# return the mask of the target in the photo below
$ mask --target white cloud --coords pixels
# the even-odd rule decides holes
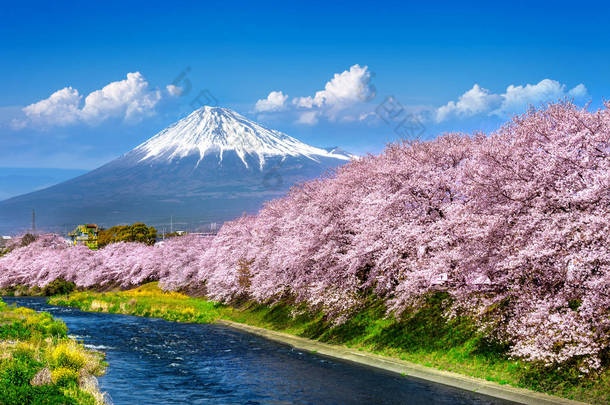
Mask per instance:
[[[364,112],[366,113],[361,113],[358,117],[358,121],[363,121],[371,119],[377,119],[378,117],[377,113],[375,112]]]
[[[292,102],[295,106],[303,108],[312,108],[314,103],[313,98],[308,96],[309,97],[299,97],[293,98]]]
[[[281,91],[271,91],[266,99],[260,99],[256,102],[255,109],[256,112],[269,112],[280,111],[285,108],[285,103],[288,98],[288,95],[284,95]]]
[[[304,97],[296,98],[295,104],[304,108],[311,108],[316,107],[329,109],[329,115],[334,118],[337,113],[355,104],[368,101],[374,97],[375,93],[374,87],[370,85],[371,74],[367,66],[362,67],[357,64],[350,67],[350,69],[343,72],[334,74],[333,78],[327,82],[324,89],[315,93],[314,97]]]
[[[308,112],[303,112],[299,114],[299,118],[297,119],[296,123],[308,125],[315,125],[318,121],[318,112],[316,111],[306,111]]]
[[[313,96],[295,97],[287,104],[288,97],[280,91],[271,92],[268,97],[257,101],[255,108],[255,112],[272,112],[283,111],[290,108],[289,112],[298,116],[296,122],[308,125],[313,125],[319,121],[320,117],[325,117],[330,120],[345,122],[355,121],[353,117],[361,111],[361,106],[375,97],[375,88],[370,83],[372,75],[367,66],[356,64],[341,73],[335,73],[331,79],[325,84],[324,89],[316,92]]]
[[[35,122],[40,123],[44,122],[55,125],[67,125],[76,122],[80,116],[79,106],[81,102],[82,97],[77,90],[71,87],[67,87],[53,93],[49,98],[40,101],[23,108],[23,111],[29,119]],[[26,123],[18,123],[22,128]]]
[[[171,85],[167,85],[166,88],[167,92],[172,96],[177,97],[182,95],[183,89],[180,87],[170,84]]]
[[[128,121],[136,121],[147,115],[154,114],[155,108],[162,96],[159,90],[150,89],[147,80],[138,72],[128,73],[126,79],[110,83],[99,90],[93,91],[85,98],[84,103],[81,108],[82,97],[77,90],[69,87],[56,91],[50,97],[22,108],[27,120],[13,124],[15,128],[21,127],[31,124],[54,126],[64,126],[81,122],[95,124],[110,118],[118,118]]]
[[[585,85],[581,83],[576,86],[569,91],[568,94],[572,97],[577,98],[575,99],[580,99],[584,98],[588,96],[588,92],[586,87]]]
[[[154,112],[154,108],[161,98],[161,93],[157,90],[149,90],[148,83],[138,71],[134,73],[128,73],[125,80],[113,82],[107,85],[103,88],[90,93],[86,98],[82,113],[83,118],[88,121],[102,121],[112,117],[123,118],[127,120],[136,120],[143,116],[148,115]]]
[[[579,84],[567,92],[567,86],[556,81],[549,79],[544,79],[536,84],[516,85],[509,85],[503,94],[494,94],[476,84],[459,98],[457,102],[452,101],[436,110],[436,121],[440,122],[453,117],[463,118],[481,114],[494,115],[504,117],[524,112],[531,105],[538,105],[548,102],[556,101],[568,97],[572,97],[576,99],[586,98],[588,94],[584,84]]]
[[[516,86],[512,85],[508,86],[506,93],[502,95],[504,99],[500,107],[492,113],[503,116],[522,112],[526,110],[529,105],[538,105],[545,102],[554,101],[570,96],[575,96],[584,97],[586,94],[586,87],[582,84],[580,84],[568,92],[566,92],[566,86],[556,81],[548,79],[545,79],[534,85],[530,84]]]
[[[436,119],[438,122],[443,121],[452,115],[463,117],[472,116],[487,111],[501,102],[501,96],[489,93],[489,90],[482,88],[477,84],[475,84],[472,89],[460,96],[458,102],[450,101],[448,104],[437,109],[436,115]]]

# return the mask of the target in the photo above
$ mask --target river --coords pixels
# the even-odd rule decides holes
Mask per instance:
[[[87,347],[103,351],[109,364],[106,374],[99,378],[101,390],[109,394],[114,404],[230,404],[254,405],[259,404],[372,404],[376,405],[393,404],[424,405],[441,404],[510,404],[508,402],[417,379],[400,376],[379,370],[330,359],[296,350],[290,347],[220,325],[176,323],[159,319],[113,314],[83,312],[75,309],[48,305],[43,298],[3,297],[5,302],[49,312],[66,323],[70,335],[82,341]]]

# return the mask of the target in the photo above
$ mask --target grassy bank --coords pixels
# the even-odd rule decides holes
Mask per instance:
[[[610,372],[606,364],[606,372],[582,378],[576,369],[551,369],[511,359],[506,356],[507,347],[491,343],[480,336],[476,328],[468,319],[456,319],[448,321],[442,316],[448,301],[440,294],[431,297],[422,309],[400,320],[386,318],[383,304],[372,299],[365,308],[339,327],[327,323],[321,312],[312,313],[288,303],[271,306],[258,305],[247,301],[228,306],[176,293],[163,293],[154,282],[132,290],[106,293],[81,292],[50,298],[50,304],[72,306],[85,310],[157,317],[173,321],[206,323],[224,319],[292,334],[299,336],[388,356],[440,369],[468,375],[503,384],[507,384],[592,403],[610,404]]]
[[[76,286],[73,282],[69,282],[62,279],[57,279],[42,288],[35,286],[31,287],[23,285],[18,285],[2,288],[0,288],[0,296],[18,297],[23,296],[35,297],[40,296],[50,296],[63,294],[67,294],[75,290]]]
[[[96,376],[101,375],[105,368],[102,354],[87,349],[67,336],[67,328],[63,322],[52,318],[49,313],[38,313],[31,309],[9,306],[0,300],[0,405],[48,404],[103,404],[103,395],[98,391]]]

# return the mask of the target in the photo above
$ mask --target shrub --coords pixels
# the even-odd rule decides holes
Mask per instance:
[[[78,371],[85,365],[87,358],[83,351],[82,347],[78,344],[72,341],[67,341],[69,342],[62,343],[53,348],[50,355],[51,363],[53,368],[64,368],[74,370],[78,375]]]
[[[51,379],[53,383],[59,386],[67,386],[71,384],[77,383],[78,379],[78,372],[70,368],[65,367],[61,367],[51,371]]]
[[[74,282],[70,282],[60,278],[58,278],[45,286],[42,290],[42,295],[48,296],[57,295],[64,295],[69,293],[75,290],[76,286]]]

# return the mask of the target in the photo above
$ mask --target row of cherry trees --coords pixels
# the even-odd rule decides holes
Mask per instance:
[[[600,368],[603,355],[610,344],[610,105],[592,113],[565,102],[519,116],[491,135],[448,134],[428,142],[408,142],[388,146],[384,153],[353,161],[328,176],[293,188],[286,197],[268,202],[258,214],[226,223],[214,239],[177,238],[157,247],[120,242],[97,252],[78,247],[69,248],[56,238],[45,237],[0,259],[0,287],[12,284],[45,284],[60,276],[85,287],[110,283],[126,286],[157,279],[166,289],[197,288],[213,299],[227,301],[245,295],[262,302],[272,302],[288,296],[314,307],[322,307],[339,323],[362,305],[362,297],[371,292],[386,300],[390,313],[397,316],[419,305],[430,291],[447,291],[455,302],[450,316],[465,314],[474,317],[491,337],[511,344],[512,355],[547,364],[576,362],[584,372]]]
[[[0,287],[20,285],[42,287],[57,279],[62,279],[73,282],[79,287],[132,287],[148,281],[167,279],[178,274],[184,274],[182,270],[195,266],[201,254],[210,243],[210,238],[202,238],[190,235],[170,239],[162,243],[151,246],[142,243],[130,242],[113,243],[102,249],[94,251],[82,245],[72,246],[70,242],[55,234],[40,235],[36,240],[24,247],[18,247],[0,259]],[[19,237],[13,243],[17,246],[21,245]]]

